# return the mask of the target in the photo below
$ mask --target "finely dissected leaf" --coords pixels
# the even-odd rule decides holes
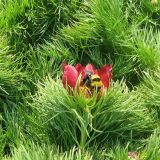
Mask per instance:
[[[12,155],[12,157],[6,157],[2,159],[5,160],[92,160],[92,157],[87,151],[85,152],[75,148],[75,147],[70,150],[67,152],[63,152],[63,153],[58,149],[55,147],[47,145],[39,146],[36,144],[28,142],[29,143],[21,144],[18,148],[14,148]]]
[[[152,136],[148,139],[147,144],[145,148],[142,152],[141,155],[142,159],[149,160],[158,160],[160,156],[160,149],[159,147],[160,143],[159,145],[160,140],[159,129],[157,131],[156,129]]]
[[[48,0],[1,0],[0,3],[0,160],[6,155],[6,159],[36,159],[63,159],[70,160],[74,159],[81,160],[81,159],[88,160],[94,159],[101,160],[111,159],[123,160],[127,159],[127,151],[137,152],[141,159],[159,160],[159,129],[153,135],[153,130],[159,126],[160,108],[160,78],[159,74],[160,58],[160,3],[156,0],[143,0],[141,1],[133,0]],[[96,92],[92,98],[88,99],[82,94],[75,93],[71,96],[63,87],[60,80],[55,78],[61,75],[62,61],[70,64],[81,63],[85,65],[89,63],[94,64],[96,68],[107,64],[111,64],[113,69],[113,81],[111,87],[98,102]],[[117,82],[122,79],[127,83]],[[63,148],[63,151],[57,149],[58,146]],[[50,147],[54,142],[56,147]],[[77,145],[80,149],[72,147]],[[33,139],[33,143],[29,142]]]
[[[49,78],[43,85],[39,85],[39,89],[36,96],[33,101],[35,102],[31,105],[35,111],[36,116],[34,121],[41,120],[41,124],[44,124],[44,128],[46,136],[48,136],[52,139],[54,139],[53,143],[57,143],[63,147],[67,144],[67,147],[75,145],[82,147],[88,146],[94,142],[99,144],[110,138],[114,139],[118,138],[126,140],[132,138],[132,140],[136,140],[140,136],[151,133],[156,125],[153,118],[153,114],[148,111],[143,100],[141,96],[142,95],[135,91],[129,91],[124,83],[113,83],[113,85],[106,93],[99,102],[95,102],[96,100],[94,97],[87,100],[84,96],[76,94],[76,92],[74,96],[69,96],[66,90],[57,82]],[[40,132],[44,133],[42,128]],[[32,133],[32,127],[31,130]]]

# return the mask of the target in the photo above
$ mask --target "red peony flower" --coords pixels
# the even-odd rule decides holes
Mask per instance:
[[[85,93],[89,91],[92,92],[94,88],[102,88],[106,89],[108,88],[110,84],[110,80],[112,77],[112,72],[111,74],[112,68],[112,66],[110,65],[105,65],[99,69],[98,70],[94,68],[95,67],[91,64],[87,64],[86,66],[83,66],[79,63],[74,66],[69,65],[65,64],[63,64],[63,69],[62,82],[65,88],[66,86],[66,85],[70,88],[75,89],[76,85],[80,88],[82,89],[83,86],[83,91],[85,91]],[[80,82],[78,85],[77,82],[79,78]],[[86,88],[86,89],[84,88],[85,86]]]

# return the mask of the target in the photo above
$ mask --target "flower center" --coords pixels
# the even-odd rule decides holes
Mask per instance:
[[[83,81],[84,85],[91,89],[97,88],[101,88],[103,85],[103,84],[100,78],[97,74],[86,74],[86,75],[83,79]]]

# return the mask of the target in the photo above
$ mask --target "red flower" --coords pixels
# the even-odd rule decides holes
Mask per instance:
[[[79,63],[74,66],[69,65],[65,64],[63,64],[63,69],[62,82],[65,88],[67,84],[69,87],[74,89],[76,85],[82,88],[83,87],[88,87],[89,84],[87,83],[94,83],[94,85],[101,84],[102,84],[102,87],[106,89],[108,88],[110,84],[110,80],[112,77],[112,72],[111,74],[112,68],[112,66],[110,65],[105,65],[99,69],[97,70],[93,68],[95,67],[91,64],[87,64],[86,66],[83,66]],[[95,77],[101,82],[95,83],[94,79],[91,78]],[[85,81],[84,81],[87,77],[89,82],[85,83]],[[77,84],[77,80],[80,79],[80,84]]]

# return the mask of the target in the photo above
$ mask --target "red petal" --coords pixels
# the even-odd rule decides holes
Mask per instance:
[[[79,63],[75,65],[76,70],[79,72],[83,66]]]
[[[77,63],[75,67],[79,74],[83,72],[84,72],[84,66],[82,66],[79,62],[78,65]]]
[[[110,65],[104,65],[103,68],[102,66],[98,72],[98,76],[99,75],[104,85],[104,87],[108,88],[110,83],[110,79],[112,78],[112,72],[111,74],[112,69],[112,66]]]
[[[62,67],[63,71],[66,69],[64,68],[68,65],[66,63],[62,62]]]
[[[98,76],[98,72],[97,68],[94,72],[94,74],[97,74]]]
[[[74,88],[76,85],[76,83],[78,79],[78,73],[75,67],[74,67],[70,65],[66,65],[63,72],[62,78],[62,82],[65,88],[67,83],[71,88]]]
[[[93,73],[94,75],[94,66],[91,64],[87,64],[85,68],[85,71],[88,71]]]

